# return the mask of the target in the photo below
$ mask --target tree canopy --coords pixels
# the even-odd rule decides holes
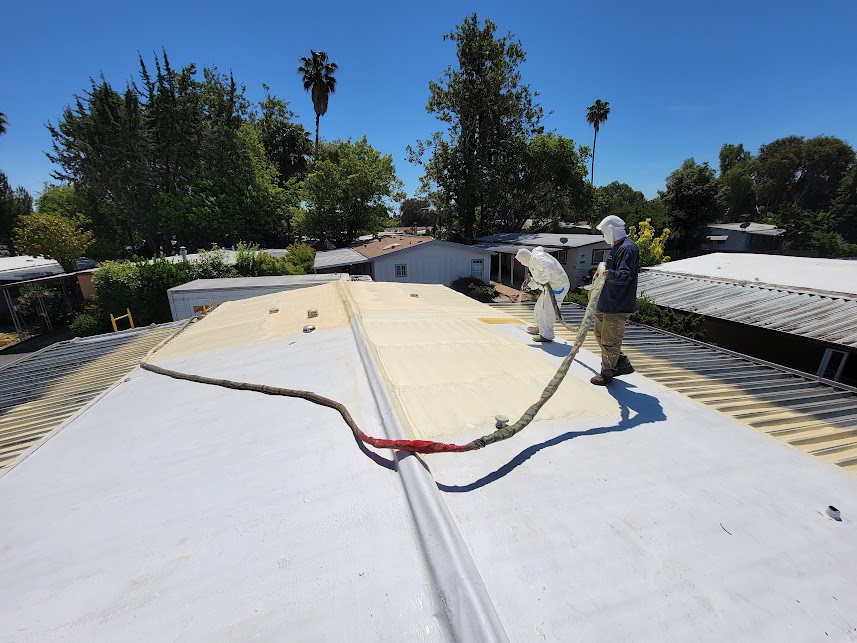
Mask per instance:
[[[216,68],[205,68],[200,75],[194,63],[175,70],[165,52],[154,60],[154,74],[143,58],[139,59],[139,77],[119,92],[104,77],[92,81],[90,88],[65,109],[58,123],[49,125],[54,147],[47,156],[58,165],[53,178],[72,185],[88,208],[84,213],[98,238],[113,240],[112,256],[146,250],[150,255],[170,247],[173,240],[182,245],[199,247],[243,241],[280,245],[287,241],[289,206],[297,205],[296,191],[288,189],[288,180],[306,172],[307,135],[301,126],[293,122],[287,103],[267,93],[259,107],[252,105],[232,75],[220,73]]]
[[[383,155],[372,147],[364,137],[357,141],[341,141],[327,145],[321,150],[321,158],[313,163],[302,187],[302,200],[305,205],[295,222],[297,229],[321,248],[331,245],[337,248],[349,246],[360,234],[374,232],[382,228],[392,202],[404,198],[391,155]]]
[[[685,160],[682,166],[667,177],[665,190],[660,194],[670,223],[671,238],[675,237],[675,247],[685,250],[696,250],[704,243],[708,225],[716,220],[718,213],[718,205],[717,200],[718,186],[714,170],[707,163],[697,164],[694,158]]]
[[[66,218],[51,214],[33,213],[21,217],[18,226],[14,232],[14,244],[18,250],[27,254],[56,260],[66,272],[76,271],[77,259],[83,256],[93,241],[92,233],[78,229]]]

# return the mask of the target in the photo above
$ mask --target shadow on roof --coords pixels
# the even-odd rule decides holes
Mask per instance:
[[[655,397],[636,391],[634,386],[617,379],[612,385],[606,388],[607,392],[616,399],[620,406],[621,418],[617,424],[605,427],[597,427],[583,431],[570,431],[538,444],[526,448],[506,464],[494,471],[471,483],[463,485],[449,485],[438,482],[437,486],[441,491],[449,493],[463,493],[473,491],[503,478],[538,453],[546,449],[577,438],[624,431],[648,424],[664,421],[666,416],[660,403]],[[630,411],[635,411],[634,418],[630,417]]]

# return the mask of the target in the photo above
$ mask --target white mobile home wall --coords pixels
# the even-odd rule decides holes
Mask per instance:
[[[461,246],[431,241],[400,252],[395,252],[372,260],[372,276],[374,281],[435,284],[449,285],[458,278],[474,276],[474,268],[478,268],[478,261],[482,262],[481,280],[490,281],[491,253],[483,250],[472,249],[468,246]],[[397,277],[396,265],[406,267],[406,277]]]
[[[336,274],[327,274],[323,275],[309,275],[286,277],[269,277],[199,280],[168,290],[168,295],[173,321],[194,317],[194,306],[202,306],[219,305],[228,301],[236,301],[269,294],[319,285],[341,279],[348,280],[350,275]]]

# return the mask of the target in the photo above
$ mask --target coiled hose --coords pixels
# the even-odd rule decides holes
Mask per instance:
[[[576,334],[571,351],[565,358],[537,401],[529,407],[517,422],[503,427],[463,445],[426,440],[390,440],[370,436],[361,430],[345,406],[339,402],[310,391],[247,383],[178,372],[144,362],[141,366],[144,370],[176,379],[205,384],[236,390],[251,391],[271,395],[302,399],[337,411],[356,437],[365,443],[380,449],[392,449],[423,454],[473,451],[514,436],[530,424],[540,410],[554,394],[561,384],[584,341],[594,314],[604,281],[603,271],[599,270],[593,283],[588,304],[581,323],[577,330],[564,322],[558,303],[551,288],[546,286],[545,291],[550,296],[556,316],[566,329]]]

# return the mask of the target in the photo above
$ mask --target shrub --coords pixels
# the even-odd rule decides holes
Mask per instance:
[[[451,285],[452,289],[458,292],[484,303],[489,303],[498,297],[498,293],[493,284],[471,277],[462,277],[454,281]]]
[[[97,306],[88,306],[74,318],[70,325],[70,330],[75,337],[86,337],[101,334],[110,330],[100,310]]]
[[[237,249],[235,269],[239,275],[246,277],[292,275],[301,275],[306,274],[312,270],[316,251],[306,244],[299,244],[290,246],[285,257],[275,257],[266,253],[254,245],[248,245],[241,243]]]
[[[671,308],[658,306],[647,297],[638,297],[638,310],[631,317],[631,321],[661,329],[696,340],[704,340],[703,317],[695,314],[678,312]]]
[[[191,262],[180,262],[183,264],[190,264],[194,275],[191,279],[201,279],[224,278],[239,276],[237,271],[231,266],[226,261],[225,253],[221,249],[214,245],[210,251],[203,250],[199,252],[199,258]]]

